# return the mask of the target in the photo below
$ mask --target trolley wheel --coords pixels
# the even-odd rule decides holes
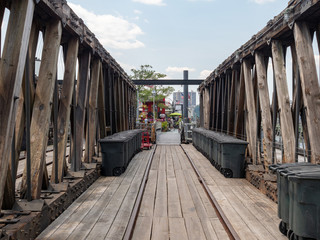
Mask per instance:
[[[293,240],[306,239],[304,238],[300,238],[295,234],[294,233],[292,230],[290,236],[288,236],[288,238],[289,240]],[[305,238],[308,239],[310,238]]]
[[[226,168],[225,170],[224,168],[223,175],[227,178],[232,178],[233,177],[233,173],[231,169]]]
[[[288,231],[286,225],[282,220],[279,225],[279,229],[282,234],[286,236],[287,236]]]
[[[122,167],[117,167],[113,169],[113,175],[116,176],[120,176],[122,173]]]

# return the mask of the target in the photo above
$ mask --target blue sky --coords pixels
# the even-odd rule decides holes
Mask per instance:
[[[285,9],[287,5],[288,0],[170,0],[123,0],[119,1],[101,0],[72,0],[67,2],[85,22],[104,46],[129,74],[131,74],[130,68],[137,68],[143,64],[151,64],[156,71],[167,74],[168,78],[180,79],[183,75],[183,69],[189,69],[189,79],[203,79],[230,55],[266,25],[268,21]],[[196,90],[196,86],[191,88]]]

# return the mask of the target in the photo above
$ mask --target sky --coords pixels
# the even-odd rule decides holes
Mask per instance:
[[[139,68],[140,65],[149,64],[158,72],[166,74],[168,79],[183,79],[183,70],[189,70],[189,79],[205,79],[216,67],[266,25],[268,21],[285,9],[287,5],[288,0],[116,0],[71,0],[67,2],[71,7],[83,20],[103,45],[130,76],[132,68]],[[183,87],[175,86],[177,90],[183,91]],[[196,91],[197,85],[188,88]]]

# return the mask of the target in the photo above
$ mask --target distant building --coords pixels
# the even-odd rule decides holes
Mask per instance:
[[[174,104],[183,104],[184,100],[184,93],[179,91],[178,92],[174,92],[173,94],[173,98]],[[196,92],[192,91],[188,93],[188,107],[195,107],[196,105]]]

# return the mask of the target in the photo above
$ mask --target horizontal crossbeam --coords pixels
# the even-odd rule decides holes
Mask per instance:
[[[154,80],[132,80],[135,85],[199,85],[205,80],[201,79],[180,80],[174,79],[164,79],[158,80],[152,79]]]

